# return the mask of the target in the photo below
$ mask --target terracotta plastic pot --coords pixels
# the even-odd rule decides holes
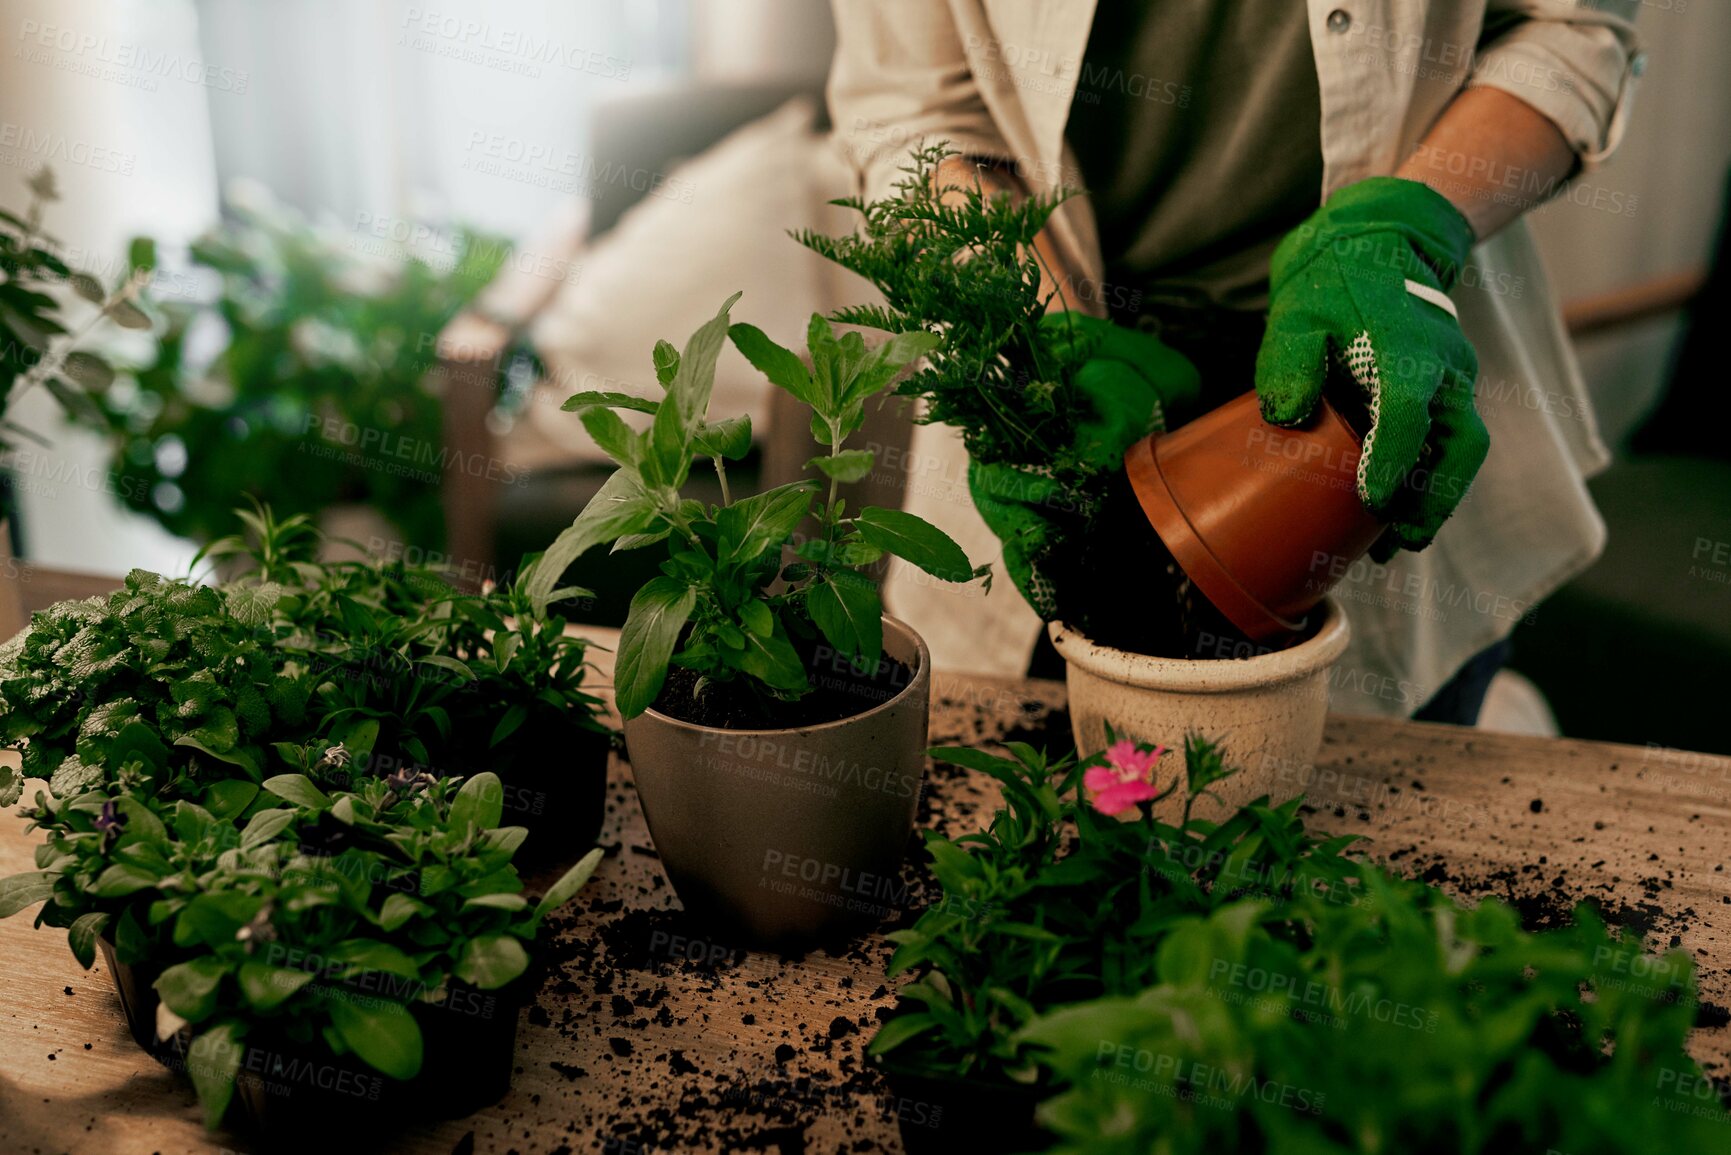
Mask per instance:
[[[899,868],[908,843],[924,773],[931,662],[925,644],[910,627],[886,615],[883,622],[884,654],[906,664],[912,676],[893,696],[861,713],[824,724],[790,729],[726,729],[685,722],[652,709],[623,723],[628,756],[656,852],[688,913],[723,940],[763,949],[798,950],[872,928],[901,904]]]
[[[1362,441],[1346,418],[1325,398],[1306,427],[1286,430],[1263,422],[1254,393],[1247,393],[1168,434],[1155,434],[1129,448],[1124,468],[1145,515],[1180,567],[1214,606],[1251,639],[1277,642],[1301,631],[1336,579],[1373,544],[1384,528],[1358,500],[1356,481]]]
[[[1049,625],[1049,636],[1065,661],[1068,702],[1075,742],[1084,756],[1104,750],[1108,723],[1118,735],[1180,748],[1187,734],[1195,734],[1222,742],[1227,763],[1241,771],[1213,788],[1218,800],[1204,799],[1193,813],[1220,819],[1265,793],[1277,803],[1302,792],[1321,741],[1327,709],[1328,672],[1347,645],[1351,630],[1338,602],[1328,598],[1315,633],[1297,645],[1231,660],[1198,661],[1184,658],[1157,658],[1102,646],[1059,621]],[[1183,804],[1176,793],[1158,811],[1171,820]],[[1161,767],[1182,765],[1169,757]]]

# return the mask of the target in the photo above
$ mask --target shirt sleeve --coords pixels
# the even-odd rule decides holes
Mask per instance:
[[[915,147],[946,141],[957,152],[984,159],[1010,161],[1009,151],[981,97],[955,22],[944,0],[832,0],[838,42],[827,90],[835,142],[855,170],[860,192],[870,199],[888,194]]]
[[[1581,159],[1583,170],[1595,167],[1617,148],[1629,110],[1635,82],[1646,65],[1632,21],[1640,0],[1490,0],[1479,50],[1468,85],[1502,89],[1536,109],[1555,124]]]

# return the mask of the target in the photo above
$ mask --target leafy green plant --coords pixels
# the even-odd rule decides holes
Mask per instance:
[[[567,621],[554,609],[537,613],[523,587],[537,563],[531,556],[512,585],[461,592],[431,569],[375,560],[316,561],[324,537],[305,514],[279,518],[267,507],[235,511],[244,533],[212,541],[201,556],[228,563],[236,571],[224,589],[248,592],[271,607],[270,623],[278,649],[305,670],[315,686],[316,732],[343,745],[344,766],[316,768],[348,775],[375,764],[383,774],[407,764],[464,770],[480,766],[527,723],[608,733],[602,701],[582,687],[589,666],[586,640],[566,631]],[[553,593],[554,606],[587,593],[569,586]]]
[[[696,672],[697,697],[721,687],[754,695],[758,715],[774,726],[777,703],[796,700],[811,689],[806,652],[820,640],[869,671],[881,661],[881,600],[861,568],[891,553],[946,581],[965,581],[977,575],[959,546],[929,523],[904,511],[868,507],[849,517],[836,487],[870,472],[873,452],[844,448],[863,420],[863,406],[935,342],[929,334],[906,333],[871,347],[855,332],[837,337],[827,320],[814,315],[808,333],[809,366],[748,324],[729,325],[736,294],[679,351],[663,340],[653,351],[657,379],[666,393],[660,400],[603,392],[578,393],[565,403],[619,467],[579,516],[549,547],[525,585],[535,606],[547,604],[566,565],[595,545],[612,542],[614,550],[660,546],[668,553],[660,574],[633,596],[615,664],[616,703],[623,717],[635,717],[656,701],[672,664]],[[829,482],[824,497],[815,481],[800,481],[736,499],[727,486],[726,462],[743,456],[751,442],[748,417],[709,420],[708,405],[720,345],[729,337],[765,376],[812,409],[812,434],[826,452],[807,463]],[[698,457],[709,457],[722,483],[723,503],[709,506],[681,496],[680,489]],[[783,568],[782,548],[809,515],[818,529],[795,550],[799,559]],[[633,430],[618,414],[620,409],[652,415],[647,430]]]
[[[933,757],[991,775],[1002,788],[1004,803],[986,830],[948,840],[928,831],[926,848],[944,896],[910,927],[887,936],[898,945],[888,972],[916,976],[900,990],[900,1011],[875,1037],[869,1050],[945,1074],[1017,1081],[1031,1080],[1037,1072],[1016,1029],[1050,1006],[1142,990],[1154,977],[1155,948],[1176,922],[1252,893],[1279,895],[1307,887],[1355,903],[1358,865],[1341,854],[1352,838],[1319,838],[1306,833],[1295,799],[1278,807],[1255,803],[1219,825],[1188,816],[1175,826],[1145,816],[1142,822],[1122,822],[1100,812],[1083,797],[1084,778],[1105,759],[1055,761],[1024,743],[1011,743],[1008,758],[968,748],[937,748]],[[1229,773],[1212,743],[1194,739],[1186,744],[1183,787],[1192,801]]]
[[[46,778],[55,797],[68,798],[96,788],[197,799],[215,783],[237,777],[261,782],[269,759],[268,741],[306,725],[313,686],[303,671],[290,667],[264,627],[275,601],[267,591],[204,588],[135,569],[109,597],[62,602],[36,614],[29,629],[0,648],[0,740],[23,751],[20,770],[0,769],[0,806],[17,802],[25,777]]]
[[[356,250],[364,235],[314,227],[275,204],[246,199],[227,205],[230,219],[192,246],[193,270],[144,303],[161,318],[161,332],[150,361],[127,368],[85,422],[111,438],[119,491],[128,505],[179,535],[206,542],[227,530],[234,493],[244,486],[285,515],[318,512],[337,503],[363,503],[381,512],[417,545],[433,548],[444,539],[438,488],[443,469],[455,462],[442,443],[441,401],[427,375],[434,366],[433,339],[493,276],[509,249],[497,238],[457,232],[448,266],[436,267],[407,250],[382,259]],[[203,277],[221,284],[214,300],[192,299],[186,288]]]
[[[595,848],[534,902],[509,861],[526,836],[522,827],[500,827],[502,789],[498,777],[484,773],[461,782],[415,777],[366,783],[359,792],[327,795],[303,775],[268,779],[264,788],[289,803],[253,818],[281,828],[278,836],[223,856],[206,871],[163,880],[149,916],[197,955],[166,969],[155,984],[167,1014],[164,1028],[190,1027],[196,1033],[188,1066],[211,1127],[227,1107],[248,1037],[266,1037],[272,1045],[356,1058],[391,1079],[408,1080],[419,1075],[425,1055],[416,1009],[441,1007],[458,987],[493,992],[518,980],[530,966],[529,952],[544,916],[567,903],[597,866],[604,852]],[[196,830],[208,818],[183,807],[182,825]]]
[[[1248,899],[1176,922],[1159,946],[1151,982],[1143,991],[1050,1010],[1018,1035],[1061,1091],[1042,1105],[1038,1116],[1070,1155],[1169,1151],[1177,1155],[1233,1150],[1493,1155],[1522,1150],[1614,1155],[1632,1151],[1720,1149],[1731,1118],[1684,1045],[1694,1020],[1694,979],[1688,954],[1646,955],[1637,939],[1613,934],[1583,905],[1570,927],[1528,934],[1508,907],[1490,900],[1470,909],[1425,900],[1407,885],[1367,869],[1363,882],[1372,901],[1354,908],[1295,894],[1282,917],[1299,920],[1308,932],[1299,944],[1270,931],[1267,904]],[[1628,981],[1631,964],[1636,972],[1659,977],[1647,984]]]
[[[114,373],[104,357],[76,346],[104,317],[128,329],[150,329],[150,319],[131,302],[143,282],[137,264],[149,265],[148,248],[134,246],[135,267],[110,291],[89,274],[74,270],[55,252],[56,242],[41,230],[43,206],[59,199],[52,171],[44,167],[25,182],[33,197],[21,216],[0,208],[0,429],[38,439],[3,418],[17,398],[39,383],[70,416],[88,419],[101,415],[92,393],[100,394],[113,381]],[[63,285],[95,308],[75,332],[71,330],[61,303],[47,291]]]
[[[965,749],[934,753],[996,777],[1006,800],[987,831],[928,843],[944,898],[901,933],[890,970],[917,972],[869,1049],[894,1068],[1029,1085],[1044,1100],[1038,1116],[1063,1153],[1263,1151],[1475,1153],[1552,1149],[1579,1152],[1713,1148],[1730,1121],[1685,1049],[1695,1001],[1692,962],[1684,952],[1647,955],[1638,936],[1614,934],[1585,906],[1567,929],[1530,933],[1497,901],[1466,909],[1438,890],[1345,856],[1351,837],[1320,838],[1306,831],[1298,798],[1274,808],[1259,800],[1218,824],[1190,817],[1188,804],[1176,826],[1154,818],[1159,754],[1117,746],[1091,765],[1053,761],[1018,743],[1008,759]],[[1190,803],[1230,772],[1209,742],[1187,741],[1183,788]],[[1129,809],[1109,796],[1154,764],[1135,822],[1101,813]]]
[[[1160,611],[1174,596],[1159,589],[1168,578],[1142,547],[1147,524],[1121,480],[1124,450],[1194,401],[1199,388],[1194,367],[1158,340],[1070,310],[1061,284],[1043,293],[1041,259],[1033,241],[1073,189],[1018,198],[975,182],[939,182],[936,172],[951,150],[941,144],[916,149],[893,195],[869,202],[855,196],[834,202],[860,214],[860,229],[842,236],[796,231],[798,242],[874,283],[884,303],[837,309],[833,319],[902,334],[923,333],[935,339],[923,363],[896,391],[923,402],[923,421],[949,424],[960,432],[970,458],[967,486],[979,514],[1004,545],[1003,568],[1033,609],[1045,620],[1062,619],[1097,639],[1155,653],[1168,644]],[[1125,614],[1126,597],[1159,607],[1155,613]]]
[[[1050,466],[1056,474],[1072,476],[1092,470],[1077,452],[1079,427],[1091,410],[1091,398],[1078,387],[1076,373],[1091,350],[1065,329],[1040,324],[1049,302],[1041,295],[1041,267],[1033,243],[1069,190],[1018,199],[967,185],[942,190],[934,176],[939,163],[954,152],[943,144],[916,149],[894,196],[870,202],[854,196],[831,202],[861,214],[861,231],[838,238],[808,230],[793,234],[801,244],[870,280],[884,294],[884,305],[854,306],[836,311],[834,320],[895,332],[932,334],[925,365],[903,382],[897,393],[926,401],[925,421],[954,425],[961,431],[971,457],[982,462]]]

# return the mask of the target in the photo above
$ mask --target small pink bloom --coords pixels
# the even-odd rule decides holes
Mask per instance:
[[[1155,799],[1160,795],[1152,781],[1155,765],[1166,749],[1162,744],[1147,750],[1128,740],[1119,740],[1105,752],[1106,764],[1089,768],[1084,775],[1084,787],[1093,794],[1092,804],[1098,812],[1112,817],[1137,804]]]

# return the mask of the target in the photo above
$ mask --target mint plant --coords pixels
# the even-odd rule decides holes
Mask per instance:
[[[655,376],[666,394],[659,399],[600,392],[579,392],[565,403],[618,468],[568,529],[551,544],[525,583],[533,606],[547,605],[565,568],[586,550],[609,541],[615,550],[656,546],[667,551],[661,572],[633,596],[615,664],[616,705],[627,720],[650,708],[662,691],[670,664],[695,671],[698,697],[720,686],[750,694],[771,726],[778,702],[795,701],[811,689],[807,655],[819,640],[868,671],[880,663],[882,602],[863,568],[891,553],[948,582],[977,576],[960,547],[934,526],[905,511],[868,507],[849,517],[837,486],[864,477],[874,465],[872,451],[845,448],[845,441],[861,426],[864,403],[889,387],[902,370],[936,343],[928,333],[904,333],[870,347],[857,332],[837,336],[827,321],[814,315],[808,331],[809,366],[748,324],[729,325],[736,294],[679,351],[663,340],[654,349]],[[711,420],[707,412],[717,357],[727,338],[774,384],[812,408],[811,433],[825,452],[808,462],[828,483],[805,479],[746,497],[733,496],[725,463],[743,457],[752,442],[748,417]],[[724,501],[710,506],[681,496],[680,490],[697,460],[707,457],[718,474]],[[808,516],[817,530],[796,548],[797,560],[783,567],[782,548]],[[651,415],[648,429],[635,431],[617,413],[622,409]]]

